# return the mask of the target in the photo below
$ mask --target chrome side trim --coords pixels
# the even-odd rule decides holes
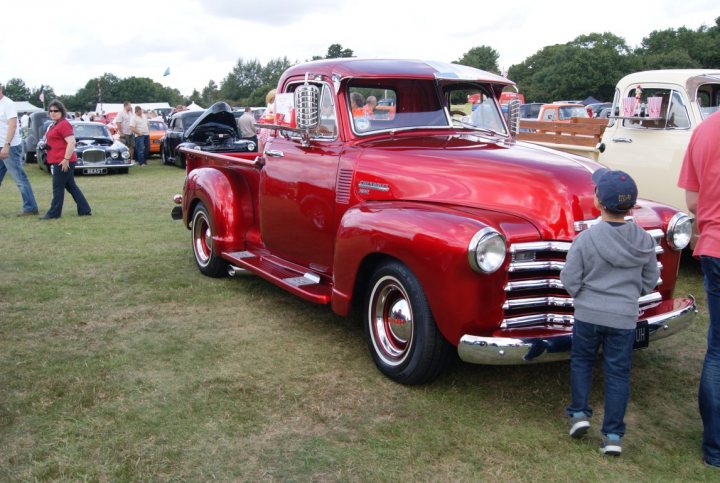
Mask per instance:
[[[501,324],[501,328],[506,329],[538,324],[558,324],[569,325],[574,322],[574,316],[566,314],[543,313],[523,316],[504,318]],[[535,307],[573,307],[574,299],[567,297],[531,297],[526,298],[506,300],[503,306],[503,310],[521,309]],[[638,298],[641,309],[646,309],[648,305],[655,304],[663,300],[660,292],[654,292]]]
[[[601,221],[601,216],[594,219],[584,220],[575,221],[573,225],[576,232],[580,232],[585,230],[598,223]],[[634,222],[634,217],[629,215],[624,217],[625,222]]]
[[[537,279],[531,280],[508,281],[504,289],[507,292],[518,290],[546,289],[564,289],[564,286],[560,279]]]
[[[543,270],[554,270],[561,271],[565,264],[565,261],[539,261],[541,262],[532,261],[528,262],[518,261],[516,262],[511,262],[508,268],[508,272],[534,271]]]
[[[521,327],[542,324],[549,324],[572,325],[574,321],[573,315],[566,314],[546,313],[537,314],[507,318],[503,320],[500,327],[504,329]]]
[[[510,253],[515,254],[513,253],[528,251],[540,251],[563,252],[568,252],[571,246],[571,242],[545,241],[539,242],[531,242],[515,243],[510,246]]]
[[[565,261],[534,261],[528,262],[518,261],[509,263],[508,272],[515,272],[534,271],[543,270],[555,270],[559,271],[563,269],[565,265]],[[662,263],[658,261],[657,264],[660,271],[662,271],[663,267]]]
[[[509,337],[486,337],[470,335],[463,335],[458,345],[458,355],[464,361],[470,363],[496,365],[515,365],[520,364],[546,362],[569,359],[572,337],[571,331],[566,331],[555,336],[545,337],[513,338]],[[649,326],[651,342],[667,337],[687,328],[696,316],[697,310],[695,299],[689,295],[689,303],[684,307],[670,312],[646,319]]]
[[[573,307],[573,298],[567,297],[545,296],[547,297],[537,297],[506,300],[503,306],[503,310],[543,306],[560,307]]]

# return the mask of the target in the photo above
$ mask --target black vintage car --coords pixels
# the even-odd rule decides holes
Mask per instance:
[[[173,164],[185,168],[185,159],[177,149],[180,145],[194,149],[215,152],[247,152],[256,150],[256,144],[251,141],[244,139],[240,135],[232,109],[226,102],[217,102],[204,111],[184,111],[176,113],[170,118],[167,132],[161,140],[161,156],[164,164]]]
[[[49,118],[47,111],[38,111],[30,114],[28,122],[27,133],[24,142],[25,163],[31,163],[36,161],[36,149],[39,142],[42,138],[44,131],[44,124]]]
[[[75,152],[77,156],[77,161],[75,167],[75,174],[88,174],[86,175],[117,173],[129,173],[129,168],[136,164],[130,159],[128,147],[113,138],[105,125],[98,122],[70,121],[73,128],[76,144]],[[38,166],[45,171],[50,171],[47,161],[47,153],[48,147],[45,141],[45,135],[50,122],[47,120],[42,139],[37,147],[37,156]]]

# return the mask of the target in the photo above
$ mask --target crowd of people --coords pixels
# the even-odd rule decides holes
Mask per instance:
[[[566,409],[570,437],[579,438],[587,433],[593,411],[589,404],[593,371],[598,357],[603,363],[605,398],[601,452],[608,455],[621,455],[622,439],[626,431],[625,414],[630,394],[630,373],[639,297],[653,291],[659,277],[654,239],[636,224],[627,222],[625,218],[637,201],[638,188],[628,173],[601,168],[591,176],[595,187],[594,203],[601,215],[601,222],[580,233],[573,242],[560,276],[565,288],[574,299],[575,321],[573,327],[570,369],[570,402]],[[700,237],[693,254],[700,259],[704,277],[709,317],[707,348],[699,386],[699,408],[703,424],[702,449],[705,465],[720,470],[720,137],[720,111],[702,122],[694,132],[686,152],[678,183],[685,191],[688,208],[695,214]],[[78,216],[91,215],[91,207],[74,180],[75,140],[65,107],[59,100],[52,100],[48,110],[52,124],[47,132],[48,163],[51,167],[53,196],[50,207],[42,219],[60,218],[66,190],[76,202]],[[0,185],[8,172],[15,181],[22,199],[22,210],[17,216],[39,215],[38,206],[22,163],[22,151],[17,115],[12,101],[5,96],[0,84],[0,142],[4,143],[0,153]],[[115,120],[121,140],[128,145],[141,166],[145,164],[149,148],[147,119],[141,107],[126,102]],[[273,129],[256,129],[251,111],[248,107],[237,123],[243,137],[257,139],[261,154]],[[350,97],[352,114],[356,116],[371,116],[377,101],[372,95],[364,100],[360,94],[354,93]],[[274,115],[276,91],[272,90],[266,95],[267,115]]]

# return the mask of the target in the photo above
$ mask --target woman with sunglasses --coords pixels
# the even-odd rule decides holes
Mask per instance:
[[[66,118],[67,110],[60,100],[52,100],[49,105],[48,111],[50,119],[53,123],[48,129],[46,134],[47,156],[47,161],[52,173],[53,198],[49,210],[41,219],[52,219],[61,217],[64,200],[64,190],[68,191],[76,202],[78,215],[83,216],[91,215],[91,208],[82,192],[75,182],[74,175],[75,162],[77,158],[75,151],[76,141],[74,135],[73,128]]]

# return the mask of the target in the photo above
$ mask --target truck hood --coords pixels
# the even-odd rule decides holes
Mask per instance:
[[[235,139],[240,137],[235,118],[231,108],[227,103],[220,101],[209,107],[186,131],[186,139],[192,142],[201,143],[209,137],[216,136],[227,137]]]
[[[365,142],[357,145],[358,154],[354,185],[358,196],[366,200],[399,200],[428,202],[451,205],[459,209],[482,209],[512,214],[525,219],[534,224],[540,233],[549,239],[570,240],[575,236],[573,221],[594,219],[600,215],[594,207],[594,187],[590,176],[600,165],[588,159],[526,143],[467,135],[407,137]]]

